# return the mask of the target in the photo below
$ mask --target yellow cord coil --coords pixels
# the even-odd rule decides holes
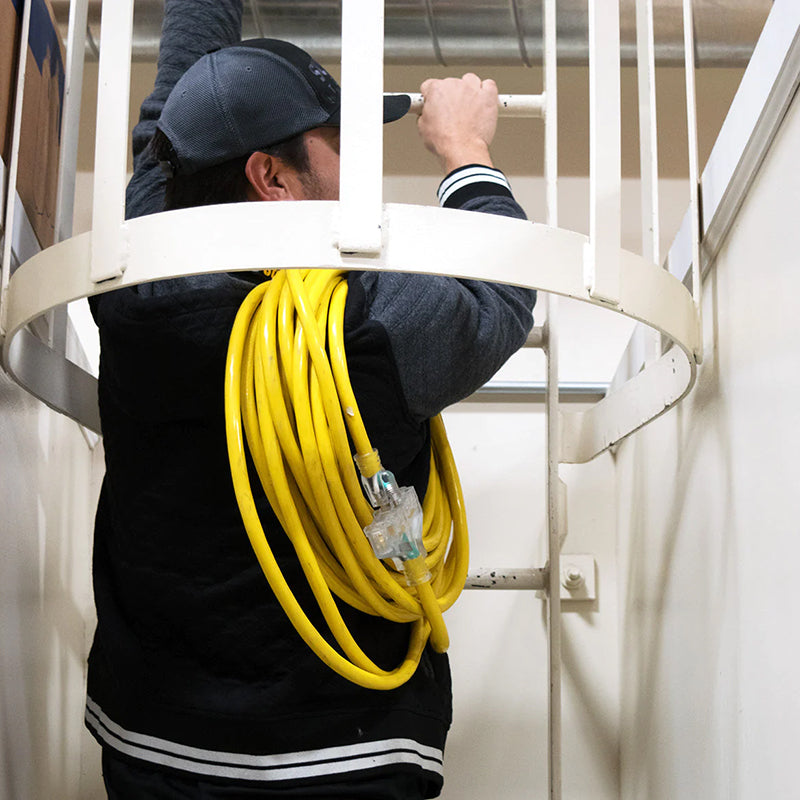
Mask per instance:
[[[373,510],[364,497],[346,434],[350,433],[362,474],[368,478],[383,468],[365,430],[349,380],[343,338],[343,320],[347,290],[346,273],[340,270],[281,270],[249,292],[237,315],[229,342],[225,384],[226,431],[234,489],[250,542],[273,592],[301,637],[323,662],[347,679],[366,688],[388,690],[400,686],[413,675],[429,635],[434,649],[442,653],[448,646],[448,636],[441,614],[453,604],[463,588],[468,568],[467,526],[460,484],[441,417],[431,419],[432,448],[430,477],[423,505],[423,542],[427,555],[404,561],[405,574],[375,556],[363,529],[373,520]],[[306,616],[279,569],[258,516],[248,473],[244,442],[245,438],[263,490],[293,546],[321,612],[342,653],[328,643]],[[403,663],[390,672],[380,668],[360,649],[340,615],[332,594],[360,611],[401,623],[412,623],[408,652]]]

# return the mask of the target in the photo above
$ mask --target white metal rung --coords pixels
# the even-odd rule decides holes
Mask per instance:
[[[498,111],[500,117],[521,118],[541,118],[545,117],[546,99],[544,94],[526,95],[515,95],[506,94],[498,96]],[[388,93],[392,94],[407,94],[411,99],[410,113],[421,114],[424,102],[422,94],[418,93]]]

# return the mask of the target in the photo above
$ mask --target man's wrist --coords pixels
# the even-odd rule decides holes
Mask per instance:
[[[498,196],[513,197],[509,182],[503,173],[493,167],[478,163],[460,166],[448,174],[441,183],[437,191],[437,196],[442,207],[449,208],[459,208],[472,198],[488,196]]]
[[[471,165],[482,165],[492,168],[493,164],[488,146],[483,142],[475,142],[468,145],[448,148],[447,152],[440,158],[446,174],[450,174],[457,169]]]

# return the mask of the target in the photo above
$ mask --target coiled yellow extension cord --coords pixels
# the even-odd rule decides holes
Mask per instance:
[[[225,410],[229,457],[236,496],[249,539],[274,594],[302,638],[324,663],[347,679],[366,688],[386,690],[400,686],[413,675],[428,637],[439,653],[447,649],[448,637],[441,614],[453,604],[463,588],[468,568],[467,526],[459,480],[441,418],[431,420],[432,445],[430,479],[423,505],[423,545],[428,554],[404,561],[405,574],[375,555],[363,530],[373,519],[373,510],[364,497],[347,438],[348,430],[356,449],[359,466],[366,479],[383,469],[366,433],[349,380],[343,341],[343,320],[347,290],[346,273],[339,270],[279,270],[249,293],[238,312],[230,339],[225,378]],[[308,619],[282,574],[260,524],[249,479],[244,444],[245,437],[262,486],[279,521],[291,541],[322,614],[343,654],[329,644]],[[390,671],[383,670],[364,654],[346,627],[331,592],[358,610],[401,623],[412,623],[409,647],[404,663]]]

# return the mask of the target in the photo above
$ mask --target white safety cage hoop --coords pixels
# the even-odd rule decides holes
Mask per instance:
[[[95,378],[56,354],[25,329],[29,321],[66,302],[135,284],[185,275],[253,269],[258,266],[400,271],[490,280],[534,288],[605,307],[649,325],[672,340],[675,345],[626,384],[585,411],[561,411],[562,429],[561,462],[583,463],[648,422],[682,398],[694,383],[700,340],[698,317],[691,294],[675,277],[634,253],[619,251],[619,300],[612,307],[593,297],[584,282],[584,256],[588,236],[537,223],[454,210],[386,203],[381,216],[382,250],[374,255],[345,255],[339,249],[340,203],[315,201],[280,204],[237,204],[172,211],[128,221],[119,227],[125,243],[121,276],[96,284],[90,276],[92,233],[75,236],[32,257],[11,276],[8,294],[8,329],[2,356],[9,373],[32,394],[93,430],[99,430]],[[278,238],[252,234],[268,230],[281,231]]]

